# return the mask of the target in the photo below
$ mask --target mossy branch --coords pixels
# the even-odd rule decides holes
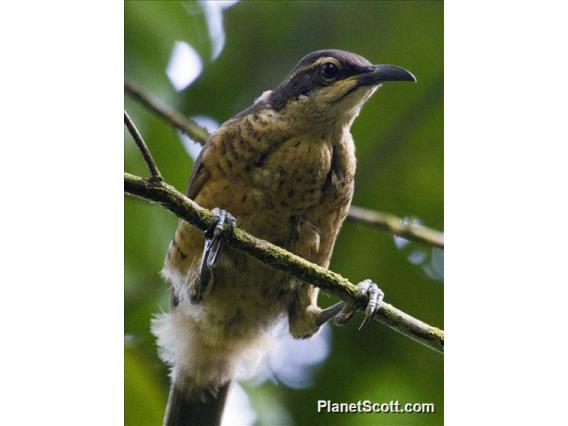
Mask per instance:
[[[408,222],[392,214],[375,211],[355,206],[352,205],[347,218],[352,221],[372,226],[395,235],[417,242],[441,248],[444,249],[444,238],[443,233],[436,230]],[[187,118],[180,113],[169,107],[162,104],[148,94],[136,84],[125,78],[125,91],[134,99],[172,125],[186,134],[198,143],[203,144],[207,141],[208,135],[207,130],[201,127],[192,120]]]
[[[357,287],[346,278],[330,270],[325,269],[264,240],[258,238],[237,227],[233,233],[227,237],[225,241],[228,246],[254,257],[273,268],[278,269],[335,295],[348,302],[362,306],[366,306],[366,299],[358,295]],[[145,179],[125,172],[125,193],[157,203],[194,226],[204,231],[210,228],[213,223],[213,217],[210,211],[201,207],[196,203],[165,182],[160,180]],[[417,319],[389,304],[383,303],[373,319],[434,350],[442,353],[444,344],[444,332]]]

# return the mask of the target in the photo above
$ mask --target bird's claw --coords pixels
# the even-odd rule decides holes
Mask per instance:
[[[384,292],[379,288],[377,284],[368,279],[357,284],[360,296],[368,296],[369,300],[365,309],[365,317],[358,329],[360,330],[371,320],[375,313],[379,310],[384,298]],[[342,310],[338,313],[334,319],[334,322],[338,325],[342,325],[351,319],[357,310],[357,306],[350,304],[345,304]]]
[[[195,283],[190,299],[192,303],[198,303],[202,298],[207,288],[212,277],[212,273],[217,264],[220,257],[222,246],[222,240],[227,233],[232,233],[236,225],[236,221],[235,217],[225,210],[215,207],[212,211],[214,223],[205,233],[205,239],[203,253],[199,269],[199,274]]]
[[[214,208],[212,211],[215,222],[215,225],[210,228],[205,234],[206,240],[204,250],[204,259],[206,259],[206,265],[210,270],[214,269],[217,264],[221,250],[223,236],[233,232],[236,224],[236,218],[228,212],[219,208]]]
[[[368,295],[369,301],[365,309],[365,315],[364,319],[359,327],[359,331],[372,319],[375,313],[379,310],[381,305],[384,298],[384,292],[379,288],[377,284],[372,281],[368,279],[358,284],[360,294],[364,295]]]

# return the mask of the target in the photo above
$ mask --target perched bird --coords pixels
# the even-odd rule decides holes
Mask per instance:
[[[153,332],[157,337],[161,357],[171,366],[172,383],[164,424],[169,425],[191,425],[206,426],[219,424],[228,387],[241,366],[256,358],[274,324],[287,315],[290,333],[297,339],[313,336],[325,322],[332,318],[344,323],[357,309],[342,302],[322,310],[317,304],[318,288],[266,266],[254,258],[222,246],[223,235],[236,224],[243,229],[324,267],[328,267],[336,238],[347,213],[353,194],[356,162],[354,145],[350,129],[361,108],[378,87],[388,81],[415,81],[414,75],[403,68],[391,65],[375,65],[357,54],[338,50],[321,50],[309,54],[300,60],[283,82],[271,91],[264,92],[253,105],[221,125],[209,138],[195,164],[187,195],[203,207],[214,209],[216,226],[204,234],[181,220],[169,248],[162,273],[171,285],[171,311],[154,319]],[[383,296],[376,284],[368,280],[359,284],[360,291],[369,296],[365,322],[371,317],[379,306]]]

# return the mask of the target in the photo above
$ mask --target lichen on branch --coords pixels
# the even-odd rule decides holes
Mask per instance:
[[[229,246],[253,257],[274,268],[286,272],[295,277],[318,287],[339,297],[344,301],[365,307],[367,301],[357,292],[357,287],[346,278],[332,271],[310,262],[286,250],[267,241],[258,238],[237,227],[233,232],[225,237],[225,243]],[[203,208],[193,201],[162,180],[145,179],[125,172],[125,193],[148,201],[157,203],[194,226],[204,231],[210,228],[214,221],[212,213],[208,210]],[[413,317],[387,303],[383,303],[375,315],[375,320],[436,351],[443,353],[444,339],[444,332]]]

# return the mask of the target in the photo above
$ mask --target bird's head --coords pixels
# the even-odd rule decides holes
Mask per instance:
[[[300,60],[283,82],[269,94],[268,101],[273,109],[280,111],[284,109],[291,113],[297,112],[313,122],[339,121],[350,122],[356,117],[360,109],[379,86],[388,81],[417,81],[412,73],[398,66],[390,65],[374,65],[363,57],[353,53],[339,50],[322,50],[310,53]]]

